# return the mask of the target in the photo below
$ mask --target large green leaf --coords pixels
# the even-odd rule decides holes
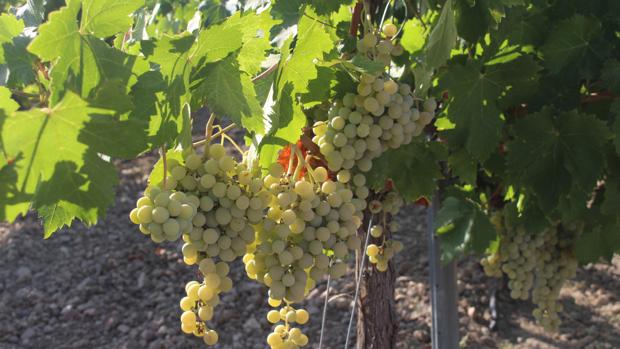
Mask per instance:
[[[606,85],[607,85],[608,89],[614,93],[619,94],[620,92],[620,62],[616,59],[611,59],[606,61],[601,72],[601,76]]]
[[[601,22],[595,18],[577,15],[560,22],[551,32],[541,49],[543,55],[545,67],[553,73],[558,73],[567,65],[580,60],[590,48],[593,39],[601,33]]]
[[[5,87],[0,87],[0,221],[13,221],[18,215],[27,211],[30,204],[30,200],[29,196],[22,193],[17,185],[17,176],[15,163],[16,159],[12,157],[6,158],[7,153],[5,147],[1,131],[3,130],[7,117],[17,110],[19,106],[15,101],[11,99],[11,91]]]
[[[277,96],[267,100],[265,112],[268,117],[269,131],[267,135],[260,140],[258,150],[261,169],[268,169],[271,164],[277,160],[279,152],[285,145],[297,142],[302,134],[302,130],[306,125],[306,118],[300,105],[295,99],[292,83],[288,82]]]
[[[292,55],[287,54],[288,49],[285,45],[280,65],[279,78],[278,85],[280,90],[289,83],[291,83],[295,94],[302,94],[308,92],[308,82],[317,78],[318,74],[317,61],[323,59],[324,54],[330,52],[334,47],[334,43],[329,34],[326,25],[313,17],[310,11],[309,16],[305,16],[300,19],[298,26],[296,43]]]
[[[15,176],[14,184],[21,195],[31,196],[32,206],[38,211],[44,222],[45,236],[49,237],[53,232],[66,225],[70,225],[75,217],[90,225],[96,223],[98,217],[103,216],[107,208],[113,201],[114,192],[113,187],[117,180],[114,166],[101,158],[99,154],[93,151],[79,140],[85,131],[84,126],[93,114],[112,116],[109,111],[92,108],[76,95],[70,92],[57,105],[49,109],[34,109],[22,112],[15,112],[7,117],[2,128],[2,138],[5,151],[11,161]],[[25,213],[26,205],[22,203],[20,213]]]
[[[281,22],[272,18],[269,11],[264,11],[259,14],[252,12],[243,15],[235,14],[226,20],[229,26],[238,28],[242,33],[242,45],[237,58],[238,60],[240,69],[251,75],[257,74],[261,68],[261,64],[265,58],[266,51],[271,48],[270,37],[270,29],[274,26]]]
[[[241,71],[235,55],[231,55],[219,62],[209,64],[205,68],[205,73],[206,77],[200,84],[197,91],[204,98],[209,109],[217,114],[230,117],[234,122],[238,123],[251,132],[262,134],[264,133],[264,123],[262,115],[262,109],[258,102],[254,88],[251,79],[248,75]]]
[[[1,14],[0,17],[0,64],[4,64],[6,62],[5,57],[5,45],[11,43],[14,37],[18,36],[24,28],[23,22],[12,15],[8,14]]]
[[[237,21],[231,20],[227,20],[218,25],[213,25],[202,31],[200,33],[189,55],[189,60],[196,66],[217,61],[226,57],[231,53],[236,51],[241,48],[243,41],[243,35],[242,26]]]
[[[139,57],[128,55],[121,51],[110,47],[103,41],[82,31],[84,28],[78,27],[78,14],[87,8],[80,8],[81,2],[77,0],[71,0],[61,10],[51,13],[48,21],[39,28],[39,34],[29,45],[28,50],[45,62],[50,61],[54,62],[51,71],[51,101],[52,105],[58,102],[68,89],[79,93],[82,98],[90,98],[96,93],[95,89],[103,83],[110,80],[118,79],[129,85],[134,82],[132,74],[133,64],[140,64],[147,65]],[[99,21],[101,11],[93,8],[88,16],[82,14],[81,19],[82,25],[88,27],[90,32],[96,32],[100,28],[105,33],[110,32],[112,27]],[[124,9],[123,15],[128,18],[132,8],[119,5],[118,9]],[[121,12],[114,10],[115,15],[121,16]],[[91,5],[95,2],[87,2],[85,6]],[[84,23],[92,18],[92,22]]]
[[[483,253],[496,238],[496,230],[486,215],[478,204],[468,199],[452,197],[448,197],[443,201],[441,209],[437,215],[435,223],[435,229],[441,239],[442,247],[442,261],[449,261],[461,254],[470,253]]]
[[[409,144],[402,146],[397,149],[390,149],[373,161],[373,167],[367,176],[369,186],[374,189],[383,189],[387,179],[391,179],[393,182],[397,191],[408,201],[413,201],[421,197],[430,197],[437,186],[436,182],[442,175],[439,161],[445,160],[446,152],[444,148],[440,143],[432,142],[427,142],[423,140],[415,140]]]
[[[430,34],[428,40],[426,47],[426,53],[427,63],[430,67],[435,68],[444,64],[450,57],[451,51],[456,46],[457,32],[454,13],[452,5],[452,0],[447,0],[444,4],[441,14]]]
[[[424,27],[421,21],[415,18],[409,20],[404,24],[404,28],[402,37],[400,43],[404,49],[408,51],[410,54],[415,55],[419,53],[423,49],[426,37],[427,37],[427,31]]]
[[[483,161],[497,149],[503,122],[501,113],[503,109],[521,104],[536,91],[535,86],[540,68],[530,56],[517,56],[511,60],[498,62],[493,60],[484,65],[477,61],[468,61],[464,64],[452,63],[446,74],[440,78],[440,88],[448,90],[450,98],[447,111],[448,117],[456,126],[453,130],[446,131],[453,146],[463,146],[473,157]]]
[[[130,14],[144,5],[144,1],[138,0],[83,0],[82,17],[80,28],[81,33],[88,33],[100,38],[108,37],[120,32],[128,31],[131,27],[132,21]]]
[[[585,202],[595,186],[602,173],[604,164],[604,144],[610,139],[610,134],[605,123],[589,115],[580,114],[576,111],[556,113],[548,107],[539,112],[531,114],[517,122],[514,127],[514,140],[507,144],[508,152],[507,158],[508,170],[515,182],[532,191],[544,211],[549,212],[562,203],[577,205],[585,209]]]
[[[482,73],[480,67],[473,63],[465,65],[456,64],[451,67],[447,74],[442,77],[441,83],[449,92],[451,100],[447,111],[449,119],[458,126],[449,132],[451,136],[451,141],[459,145],[463,145],[473,156],[484,161],[497,147],[500,136],[500,129],[503,123],[500,117],[500,111],[495,103],[502,92],[502,85],[497,74]]]
[[[35,79],[35,72],[33,68],[35,64],[36,57],[27,51],[27,46],[30,41],[29,37],[22,36],[18,36],[13,39],[11,43],[4,44],[4,55],[9,72],[10,70],[8,85],[12,87],[19,87],[31,84]]]

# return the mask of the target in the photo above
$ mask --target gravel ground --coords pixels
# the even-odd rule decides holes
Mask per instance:
[[[25,348],[203,348],[202,342],[184,335],[180,332],[178,303],[186,282],[194,278],[195,272],[180,261],[180,245],[171,243],[158,246],[146,238],[128,221],[127,214],[141,192],[154,157],[146,157],[130,162],[119,162],[121,177],[116,203],[102,222],[90,228],[77,224],[44,241],[36,217],[29,216],[11,225],[0,225],[0,349]],[[485,278],[475,259],[469,258],[459,262],[459,301],[461,348],[590,348],[620,348],[620,258],[616,258],[611,265],[593,265],[581,270],[562,292],[563,324],[558,334],[546,334],[533,324],[528,303],[510,300],[505,290],[499,290],[497,282]],[[430,322],[427,245],[423,209],[409,206],[397,220],[408,230],[399,235],[407,248],[396,259],[398,269],[396,301],[399,318],[398,348],[430,348]],[[264,339],[270,330],[264,317],[268,309],[265,288],[245,278],[240,261],[232,270],[235,288],[224,296],[212,324],[220,334],[219,348],[265,348]],[[354,285],[350,277],[334,282],[327,314],[324,348],[343,348]],[[320,316],[326,286],[323,281],[309,296],[304,306],[311,312],[311,322],[304,329],[311,339],[311,348],[317,348],[320,329]],[[499,317],[495,330],[490,330],[489,296],[497,289]]]

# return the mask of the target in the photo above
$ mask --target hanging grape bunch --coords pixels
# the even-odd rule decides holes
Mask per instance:
[[[561,289],[566,280],[575,276],[578,264],[570,245],[574,238],[574,233],[570,232],[560,237],[559,227],[550,227],[536,234],[528,233],[521,225],[515,228],[511,227],[504,222],[500,214],[494,213],[491,218],[500,235],[500,243],[497,251],[481,260],[481,264],[487,276],[496,277],[507,276],[510,295],[513,299],[527,300],[531,298],[536,307],[533,311],[533,315],[539,324],[549,331],[556,331],[560,324],[560,319],[558,313],[563,309],[558,300]]]
[[[314,123],[314,141],[319,147],[321,152],[326,158],[329,170],[335,172],[339,181],[350,184],[356,199],[366,200],[370,194],[364,173],[372,169],[372,161],[388,149],[394,149],[411,142],[412,138],[421,134],[425,126],[432,121],[437,105],[433,99],[422,101],[414,99],[411,86],[405,83],[398,83],[383,70],[374,74],[366,73],[360,74],[356,93],[346,93],[342,100],[334,101],[328,113],[327,121]],[[366,33],[357,45],[358,52],[389,68],[392,55],[402,54],[402,47],[392,44],[398,30],[394,24],[386,24],[383,28],[381,38],[372,32]],[[387,224],[376,224],[371,229],[372,236],[383,241],[379,244],[371,244],[365,248],[371,262],[375,265],[380,272],[387,270],[388,261],[402,249],[402,243],[387,239],[382,232]],[[379,215],[375,218],[383,222],[389,221],[389,217],[397,214],[402,202],[398,194],[393,191],[384,197],[385,203],[378,202],[370,210],[371,215]]]
[[[432,121],[437,104],[432,98],[421,103],[414,99],[410,85],[393,80],[384,70],[376,73],[363,73],[358,76],[357,92],[348,93],[340,100],[334,101],[328,113],[328,120],[314,124],[314,142],[319,145],[321,153],[326,157],[330,171],[336,172],[342,169],[358,172],[368,172],[372,167],[372,160],[378,157],[388,148],[397,148],[402,145],[410,143],[413,137],[421,134],[424,127]],[[398,52],[391,40],[396,33],[394,24],[387,24],[383,31],[384,38],[377,42],[377,35],[371,32],[366,34],[358,43],[358,51],[372,59],[388,67],[391,61],[391,55]]]
[[[252,225],[261,223],[264,217],[264,211],[270,199],[269,193],[263,189],[263,183],[254,171],[227,154],[223,144],[211,144],[212,118],[208,124],[207,137],[202,155],[191,149],[182,150],[182,160],[167,159],[164,166],[166,172],[161,183],[149,185],[145,191],[145,196],[139,199],[136,207],[130,214],[131,221],[139,225],[142,233],[150,235],[154,242],[183,240],[182,252],[184,262],[188,265],[197,265],[203,278],[201,282],[191,281],[186,286],[186,296],[181,301],[181,329],[186,333],[202,337],[207,344],[212,345],[218,341],[217,332],[208,328],[206,322],[212,318],[214,309],[219,303],[219,294],[232,289],[232,280],[228,277],[229,263],[245,254],[248,245],[254,241],[255,235]],[[227,137],[223,132],[220,137]]]
[[[304,324],[308,319],[308,313],[302,309],[293,310],[292,304],[301,302],[307,294],[323,276],[328,275],[333,278],[340,278],[347,272],[345,260],[349,255],[350,250],[358,249],[360,244],[356,232],[362,221],[363,200],[355,200],[352,192],[345,183],[331,180],[325,167],[311,168],[302,151],[297,146],[293,146],[286,172],[279,162],[271,166],[269,173],[264,179],[264,186],[272,195],[266,219],[257,228],[257,239],[244,258],[247,275],[269,287],[269,304],[276,307],[286,304],[279,311],[273,310],[267,314],[267,319],[271,324],[284,320],[284,325],[278,325],[266,341],[275,349],[289,342],[301,347],[307,343],[307,338],[297,328],[290,328],[290,323]]]

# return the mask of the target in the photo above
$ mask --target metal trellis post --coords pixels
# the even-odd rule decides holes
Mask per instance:
[[[435,233],[434,226],[435,217],[438,211],[441,200],[440,196],[437,192],[433,197],[431,205],[427,211],[427,227],[429,243],[429,255],[431,298],[432,322],[431,337],[433,349],[459,349],[459,329],[457,299],[456,264],[455,260],[446,265],[440,261],[441,253],[440,240]]]

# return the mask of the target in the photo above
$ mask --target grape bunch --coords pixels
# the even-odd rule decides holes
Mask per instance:
[[[284,299],[290,302],[300,302],[309,289],[314,287],[316,280],[329,273],[333,278],[338,278],[346,274],[346,264],[344,260],[352,249],[359,248],[360,241],[356,234],[362,220],[361,207],[363,200],[354,200],[352,191],[343,183],[331,180],[325,168],[319,167],[308,172],[304,178],[295,180],[296,176],[285,174],[281,165],[275,163],[264,180],[264,184],[272,196],[266,218],[261,225],[257,226],[257,240],[244,259],[248,276],[268,286],[270,298],[279,300]]]
[[[499,229],[500,239],[498,250],[480,262],[487,276],[496,277],[507,276],[511,297],[515,299],[528,300],[531,294],[532,301],[536,306],[532,314],[539,324],[548,331],[556,331],[560,323],[559,313],[562,309],[562,305],[558,302],[559,294],[564,283],[568,279],[574,277],[578,264],[572,251],[571,246],[574,237],[572,231],[560,237],[558,233],[559,227],[551,227],[537,234],[530,234],[522,227],[513,228],[502,222],[501,215],[495,214],[490,218],[494,225]]]
[[[526,300],[529,298],[529,293],[534,283],[534,270],[542,248],[546,234],[540,234],[533,236],[527,232],[522,226],[515,229],[508,229],[502,234],[501,241],[498,253],[490,256],[482,261],[481,263],[488,276],[501,276],[501,272],[507,275],[511,298]]]
[[[376,265],[377,270],[382,272],[387,270],[389,261],[398,252],[402,251],[403,247],[402,242],[396,240],[386,239],[379,245],[375,244],[370,244],[367,246],[366,253],[368,256],[370,262]]]
[[[234,158],[226,154],[224,147],[219,144],[206,145],[203,157],[193,152],[185,156],[185,165],[170,163],[171,178],[167,180],[177,180],[184,190],[194,190],[199,199],[198,211],[193,219],[193,229],[182,237],[185,242],[182,250],[185,262],[190,265],[197,263],[205,257],[213,258],[217,257],[223,261],[230,262],[244,255],[248,244],[254,241],[254,231],[251,225],[260,223],[269,198],[262,189],[262,181],[242,163],[237,163]]]
[[[219,303],[219,294],[232,289],[232,280],[228,277],[229,263],[246,253],[248,244],[254,242],[255,234],[252,224],[260,224],[264,218],[264,212],[271,199],[270,194],[263,189],[263,182],[249,167],[226,154],[225,148],[219,144],[207,144],[202,155],[191,149],[182,151],[182,161],[170,157],[166,162],[165,180],[160,183],[150,185],[145,191],[145,196],[139,199],[136,207],[130,214],[131,221],[139,225],[142,232],[150,235],[155,242],[174,241],[182,237],[183,242],[182,251],[184,263],[197,266],[203,275],[203,282],[192,281],[186,285],[186,296],[179,302],[183,311],[181,318],[183,332],[203,337],[205,342],[211,345],[217,342],[217,333],[205,325],[213,316],[214,307]]]
[[[309,313],[303,309],[296,309],[292,306],[287,304],[283,306],[278,310],[270,310],[267,315],[267,319],[270,323],[275,325],[272,333],[268,335],[267,342],[272,349],[295,348],[302,347],[308,344],[308,338],[299,328],[290,326],[294,323],[301,325],[307,324],[309,317]],[[275,300],[270,298],[269,303],[274,307],[279,307],[283,301]]]
[[[390,190],[385,193],[379,194],[378,199],[372,199],[368,205],[369,211],[380,223],[371,226],[369,233],[376,242],[368,245],[365,252],[368,257],[370,262],[376,266],[377,270],[382,272],[387,270],[389,261],[397,253],[403,250],[403,246],[402,242],[388,238],[387,230],[394,232],[398,230],[398,226],[395,222],[391,221],[391,217],[397,214],[403,204],[402,198],[394,190]]]
[[[545,236],[544,243],[535,269],[536,275],[536,279],[534,287],[532,291],[532,300],[536,307],[533,312],[533,315],[538,322],[546,331],[556,331],[560,324],[559,312],[563,310],[562,305],[558,302],[560,292],[563,285],[566,280],[574,277],[578,266],[578,262],[572,251],[571,247],[572,239],[568,238],[560,238],[556,228],[550,228]]]
[[[149,235],[152,240],[157,243],[165,241],[174,241],[178,240],[182,233],[190,232],[193,228],[192,221],[196,214],[199,204],[199,200],[197,196],[174,190],[163,190],[158,186],[151,186],[145,191],[145,195],[137,200],[136,207],[130,213],[130,220],[135,224],[139,224],[139,229],[144,235]]]
[[[218,339],[218,335],[216,331],[208,328],[206,322],[213,318],[214,311],[214,307],[218,305],[220,301],[219,294],[228,291],[232,288],[232,280],[227,276],[229,271],[228,264],[224,262],[214,263],[212,259],[207,258],[201,261],[200,269],[204,277],[204,281],[200,283],[196,281],[191,281],[185,286],[186,296],[181,299],[180,303],[180,307],[183,312],[181,316],[181,328],[184,333],[193,334],[198,337],[202,337],[206,344],[213,345],[217,343]]]
[[[373,159],[379,157],[387,148],[397,148],[402,145],[410,143],[413,137],[421,134],[424,127],[432,121],[437,105],[433,98],[420,103],[414,99],[410,85],[397,82],[383,72],[361,74],[356,93],[348,93],[340,100],[334,101],[328,113],[328,121],[319,121],[314,124],[313,129],[315,135],[313,139],[326,159],[330,170],[336,172],[342,169],[365,173],[371,169]],[[357,45],[365,48],[359,51],[368,54],[371,59],[379,60],[390,59],[393,45],[389,39],[381,40],[378,44],[375,34],[367,33]]]

